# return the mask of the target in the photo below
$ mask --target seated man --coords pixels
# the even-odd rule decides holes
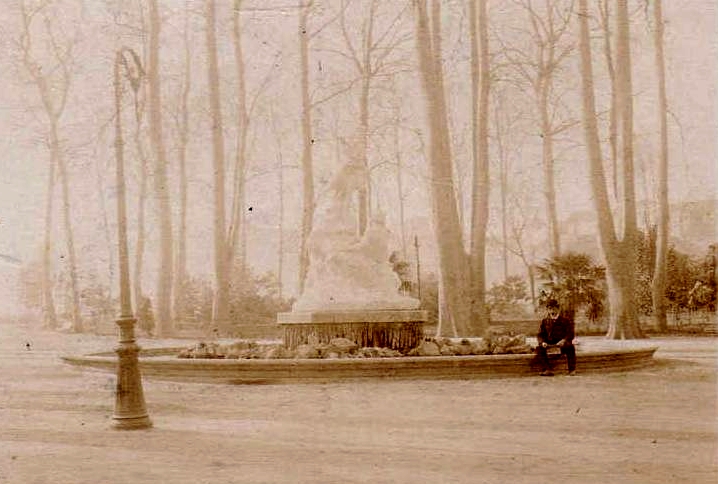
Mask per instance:
[[[561,353],[566,355],[567,359],[569,375],[575,374],[576,359],[575,348],[572,342],[574,337],[574,325],[573,321],[560,314],[559,304],[554,298],[547,302],[548,316],[542,320],[539,332],[537,336],[538,345],[536,349],[538,358],[542,368],[541,376],[553,376],[547,350],[550,347],[559,347]]]

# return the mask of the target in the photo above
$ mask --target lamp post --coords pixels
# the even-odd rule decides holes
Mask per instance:
[[[116,322],[120,331],[120,339],[116,351],[118,358],[115,406],[113,417],[113,428],[121,430],[140,429],[152,427],[146,408],[139,365],[138,356],[140,349],[135,340],[134,328],[136,323],[131,304],[129,272],[124,167],[121,116],[122,89],[121,82],[121,69],[124,68],[133,87],[138,84],[142,74],[142,68],[137,54],[129,48],[122,48],[117,53],[114,68],[114,83],[116,127],[115,149],[116,153],[117,213],[119,255],[120,299],[120,315]],[[130,54],[137,73],[134,77],[125,54]]]

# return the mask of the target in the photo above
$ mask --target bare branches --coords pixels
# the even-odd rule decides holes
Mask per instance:
[[[355,48],[352,42],[347,29],[346,24],[345,12],[348,4],[346,0],[342,0],[341,8],[340,23],[342,35],[344,39],[345,43],[350,54],[350,58],[358,72],[363,72],[363,67],[359,59]]]
[[[49,15],[45,9],[51,4],[50,0],[45,0],[30,10],[24,1],[21,1],[22,31],[16,44],[21,54],[23,66],[38,89],[44,109],[49,118],[55,121],[60,118],[65,108],[72,78],[72,68],[74,40],[70,39],[63,45],[58,41]],[[35,18],[42,14],[44,26],[50,49],[54,59],[54,65],[43,67],[33,55],[33,44],[32,31]]]
[[[249,121],[252,117],[252,115],[255,110],[258,100],[264,92],[272,79],[272,75],[276,73],[271,66],[266,73],[264,78],[255,92],[249,104],[249,108],[247,111],[247,125],[249,125]],[[278,52],[274,58],[278,58],[280,54]],[[271,64],[274,65],[275,61]]]
[[[392,19],[384,33],[382,34],[369,46],[370,50],[377,50],[389,33],[396,33],[396,26],[401,19],[406,13],[409,8],[410,4],[408,2],[404,8],[399,11],[396,16]]]
[[[360,78],[356,78],[347,82],[347,85],[320,99],[315,101],[311,101],[311,107],[313,108],[328,101],[349,91],[353,88],[355,84],[359,82]]]

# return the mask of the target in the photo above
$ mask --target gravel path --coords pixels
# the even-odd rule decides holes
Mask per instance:
[[[718,340],[711,338],[652,338],[660,347],[655,366],[629,373],[464,381],[392,381],[306,385],[229,386],[144,380],[148,409],[155,426],[149,431],[120,432],[109,429],[113,403],[114,377],[105,373],[76,369],[60,363],[59,355],[105,350],[114,346],[114,338],[50,333],[5,321],[0,323],[0,483],[144,483],[333,482],[600,483],[714,483],[718,481],[718,425],[717,398]],[[178,341],[141,341],[143,347],[174,344]]]

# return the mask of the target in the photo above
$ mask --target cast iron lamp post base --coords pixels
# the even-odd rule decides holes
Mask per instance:
[[[136,320],[131,317],[121,317],[117,322],[120,329],[120,342],[116,350],[118,358],[115,409],[113,417],[113,428],[120,430],[143,429],[153,426],[146,409],[139,366],[138,355],[141,348],[135,343],[134,330]]]

